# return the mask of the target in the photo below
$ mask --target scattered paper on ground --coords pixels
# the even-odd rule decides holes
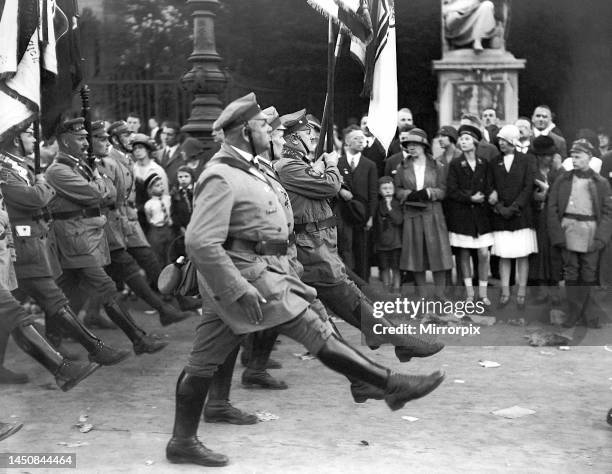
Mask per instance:
[[[313,360],[317,358],[308,352],[306,352],[302,354],[296,353],[292,354],[296,357],[302,360]]]
[[[81,414],[78,419],[78,423],[74,425],[74,426],[78,428],[81,433],[87,433],[93,430],[93,425],[89,423],[87,423],[88,419],[88,415],[84,414]]]
[[[609,352],[612,352],[612,347],[606,345],[605,347],[604,345],[604,349]]]
[[[146,462],[145,460],[145,465],[148,465],[149,466],[154,464],[154,461],[152,460],[147,460]]]
[[[549,351],[540,351],[541,356],[542,355],[546,355],[549,356],[554,355],[554,353]]]
[[[465,382],[465,381],[460,379],[456,379],[455,378],[454,383],[459,384],[464,384]]]
[[[89,443],[87,442],[75,442],[71,443],[65,442],[58,442],[57,444],[61,446],[64,446],[69,448],[80,447],[89,445]]]
[[[569,346],[561,345],[563,346],[559,346],[558,349],[562,351],[569,351],[570,349],[570,347]]]
[[[506,418],[511,419],[515,419],[534,414],[536,413],[536,411],[525,408],[518,406],[513,406],[511,407],[492,411],[492,414]]]
[[[485,368],[496,368],[501,366],[501,364],[497,363],[497,362],[485,360],[481,360],[478,364]]]
[[[259,421],[267,421],[278,420],[279,418],[280,417],[269,412],[257,412],[255,413]]]
[[[412,422],[416,421],[420,418],[409,416],[402,416],[401,418],[407,421]]]

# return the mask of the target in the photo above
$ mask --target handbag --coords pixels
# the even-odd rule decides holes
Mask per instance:
[[[195,296],[199,295],[199,290],[197,280],[197,270],[195,266],[191,261],[184,257],[179,257],[176,261],[164,267],[158,278],[158,288],[161,294],[179,296]]]

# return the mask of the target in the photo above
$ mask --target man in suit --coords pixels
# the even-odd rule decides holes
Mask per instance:
[[[371,133],[368,127],[368,114],[362,116],[360,123],[360,127],[365,136],[365,144],[362,153],[368,157],[376,166],[377,172],[380,176],[384,171],[384,161],[387,156],[387,152],[380,141]]]
[[[487,140],[490,143],[496,145],[496,139],[498,131],[499,131],[498,120],[495,109],[491,108],[488,108],[482,111],[482,122],[484,129],[483,138]]]
[[[373,217],[376,211],[378,201],[377,196],[377,184],[378,176],[376,165],[363,152],[366,138],[360,127],[352,126],[344,130],[345,154],[339,159],[338,168],[343,179],[343,184],[340,191],[338,205],[342,221],[338,237],[339,251],[347,267],[353,270],[362,278],[367,281],[370,273],[368,254],[368,234],[373,224]],[[358,216],[351,210],[351,206],[356,199],[366,208],[363,216]]]
[[[290,226],[283,208],[282,196],[260,168],[258,155],[269,151],[271,126],[257,104],[255,94],[251,93],[228,104],[213,126],[224,129],[225,142],[200,177],[194,193],[194,212],[185,236],[186,247],[199,273],[198,278],[202,294],[210,294],[210,306],[197,330],[192,353],[176,385],[176,405],[173,435],[166,448],[166,458],[172,463],[190,463],[208,466],[222,466],[228,463],[228,458],[205,447],[197,438],[200,415],[215,372],[240,342],[243,335],[266,329],[273,328],[306,346],[320,361],[331,369],[371,384],[384,392],[383,397],[391,409],[398,409],[408,401],[428,394],[442,382],[444,375],[438,371],[428,376],[402,376],[372,362],[337,336],[329,321],[323,320],[311,306],[316,298],[316,291],[294,276],[287,256]],[[335,153],[323,155],[335,165]]]
[[[184,164],[183,160],[180,153],[180,142],[179,138],[180,130],[180,125],[176,122],[164,122],[162,129],[162,136],[164,136],[165,146],[158,151],[157,154],[156,159],[164,170],[168,178],[169,187],[172,187],[175,183],[177,169]]]
[[[541,135],[550,136],[554,141],[557,148],[563,159],[567,158],[567,144],[562,132],[553,121],[552,112],[549,106],[545,105],[541,105],[535,108],[532,116],[533,130],[533,136],[537,137]]]
[[[141,120],[139,116],[135,113],[134,112],[130,112],[127,116],[126,121],[129,131],[133,133],[139,133],[141,126]]]
[[[405,107],[398,110],[398,116],[397,131],[395,136],[389,147],[387,154],[387,158],[402,151],[399,138],[399,134],[404,131],[408,131],[415,128],[413,117],[412,113],[410,109]]]

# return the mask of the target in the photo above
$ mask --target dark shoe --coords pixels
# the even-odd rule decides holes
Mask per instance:
[[[246,388],[259,388],[275,390],[284,390],[288,388],[288,386],[285,382],[278,380],[273,377],[266,371],[255,371],[252,369],[246,368],[242,375],[242,385]]]
[[[29,382],[29,378],[26,374],[16,373],[0,365],[0,384],[24,384]]]
[[[94,315],[94,314],[87,313],[83,319],[83,322],[86,327],[90,329],[119,329],[116,325],[101,314]]]
[[[130,350],[121,350],[115,349],[105,344],[100,341],[99,345],[97,350],[89,354],[89,361],[97,363],[101,365],[108,366],[117,364],[130,356]]]
[[[169,342],[159,340],[149,335],[143,335],[140,340],[136,341],[133,345],[135,354],[140,355],[146,353],[152,354],[157,352],[161,350],[167,346]]]
[[[195,436],[191,438],[171,438],[166,448],[166,459],[172,463],[188,463],[211,467],[224,466],[229,463],[229,458],[222,454],[216,453],[205,447]]]
[[[5,423],[0,422],[0,441],[1,441],[11,436],[16,433],[23,427],[22,423],[11,424]]]
[[[194,315],[194,312],[187,312],[178,310],[172,306],[167,304],[163,304],[161,308],[158,310],[159,314],[160,324],[164,327],[184,320]]]
[[[86,365],[74,364],[68,361],[65,361],[59,370],[55,377],[57,385],[59,386],[62,391],[68,391],[73,388],[79,383],[92,374],[101,366],[97,363],[93,362]]]
[[[207,405],[204,410],[204,420],[208,423],[225,423],[239,425],[250,425],[258,423],[258,419],[255,415],[244,412],[233,406],[228,402],[224,403],[226,404],[213,406]]]
[[[282,364],[279,362],[273,359],[269,358],[267,361],[266,365],[266,369],[280,369],[282,368]]]
[[[385,401],[390,409],[394,411],[400,409],[409,401],[423,397],[430,393],[440,385],[445,378],[445,374],[439,370],[429,375],[416,375],[390,374],[385,395]]]
[[[352,396],[356,403],[365,403],[369,399],[380,400],[384,399],[385,395],[384,390],[378,388],[372,385],[368,384],[364,382],[356,380],[352,382],[350,387]]]
[[[445,347],[443,343],[438,341],[436,341],[426,345],[415,346],[409,347],[395,347],[395,352],[396,356],[400,362],[408,362],[413,357],[417,357],[422,358],[431,356],[441,351]]]

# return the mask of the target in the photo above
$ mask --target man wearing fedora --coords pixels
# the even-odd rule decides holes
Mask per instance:
[[[608,181],[588,166],[595,150],[592,144],[586,139],[579,139],[573,143],[570,151],[574,169],[565,172],[556,180],[550,191],[548,207],[548,224],[551,243],[561,249],[563,261],[563,270],[570,312],[564,326],[571,327],[582,320],[588,327],[597,328],[601,327],[598,315],[594,311],[595,307],[591,292],[593,286],[597,284],[597,265],[602,250],[610,240],[612,233],[612,200],[611,189]]]
[[[166,448],[166,458],[173,463],[192,463],[207,466],[222,466],[228,463],[228,457],[210,450],[200,443],[197,436],[200,415],[214,373],[245,334],[270,328],[274,328],[301,343],[324,364],[336,371],[363,380],[383,391],[385,400],[391,409],[400,409],[407,401],[427,395],[442,382],[444,376],[439,371],[427,376],[407,376],[394,373],[372,362],[336,336],[331,325],[310,308],[317,292],[294,276],[287,256],[290,227],[281,203],[282,197],[260,168],[258,156],[269,149],[271,127],[258,105],[254,93],[230,102],[213,125],[224,130],[225,142],[198,180],[194,196],[194,213],[185,236],[186,248],[199,273],[198,278],[208,291],[201,292],[210,295],[210,312],[203,315],[189,360],[177,382],[175,419],[172,437]]]

